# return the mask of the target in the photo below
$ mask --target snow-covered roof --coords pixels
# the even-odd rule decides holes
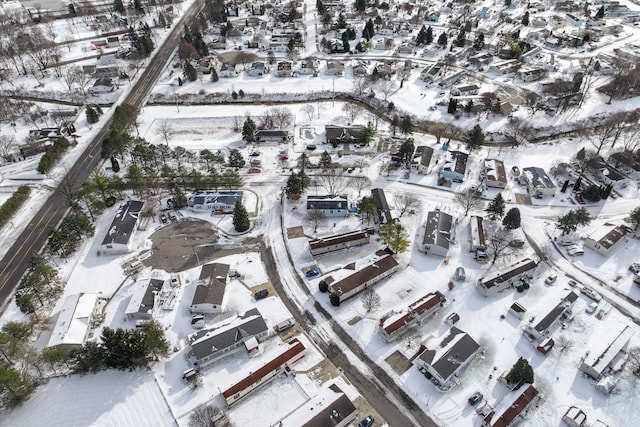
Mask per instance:
[[[585,358],[581,365],[581,369],[588,373],[592,373],[598,376],[609,366],[620,351],[624,349],[635,332],[629,326],[625,326],[625,328],[615,337],[611,343],[606,344],[603,350],[592,350]]]
[[[344,425],[351,420],[355,418],[356,410],[355,406],[347,396],[337,384],[332,384],[327,387],[320,389],[317,394],[280,421],[277,425],[280,427],[300,427]]]
[[[453,217],[445,212],[439,211],[432,211],[428,213],[425,225],[425,230],[423,238],[423,245],[429,245],[438,246],[449,250],[451,230],[453,221]]]
[[[125,310],[125,315],[145,314],[151,312],[154,306],[155,298],[155,292],[159,292],[164,282],[158,279],[148,279],[139,284],[138,285]]]
[[[446,381],[457,372],[460,367],[465,365],[468,360],[474,356],[481,346],[470,336],[465,332],[455,327],[451,327],[449,333],[437,347],[432,349],[426,349],[419,357],[423,362],[429,365]]]
[[[127,244],[134,233],[138,218],[145,202],[133,200],[129,200],[119,207],[111,225],[104,239],[102,244],[106,245],[114,243],[121,244]]]
[[[97,294],[89,294],[79,293],[67,297],[60,312],[47,346],[48,347],[79,345],[83,345],[90,326],[91,317],[97,301]]]
[[[627,231],[625,227],[621,225],[616,226],[607,226],[599,227],[588,236],[588,240],[592,240],[600,245],[605,248],[608,249],[616,245],[627,233]]]
[[[541,168],[537,167],[527,167],[522,170],[528,181],[533,188],[555,188],[555,185],[547,174],[545,170]]]
[[[484,166],[485,174],[487,181],[493,181],[502,183],[507,184],[507,179],[504,164],[501,160],[495,159],[486,159],[484,162]]]

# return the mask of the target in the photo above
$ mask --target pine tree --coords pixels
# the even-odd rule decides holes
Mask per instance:
[[[87,106],[85,111],[87,123],[89,124],[93,124],[98,122],[99,120],[99,115],[94,106]]]
[[[633,226],[635,232],[636,231],[637,231],[640,226],[640,206],[635,208],[630,212],[629,216],[625,218],[625,221],[629,223]]]
[[[482,33],[477,33],[473,43],[473,48],[477,51],[479,51],[483,49],[484,45],[484,34]]]
[[[510,230],[518,229],[521,225],[521,217],[520,212],[518,208],[511,208],[506,214],[503,220],[503,226]]]
[[[413,124],[410,116],[406,114],[403,118],[401,126],[401,129],[404,135],[413,133]]]
[[[490,202],[485,211],[489,214],[490,219],[495,220],[503,217],[505,210],[505,203],[501,193],[498,193],[492,201]]]
[[[564,193],[565,193],[569,185],[569,180],[565,180],[565,181],[561,189],[561,192]]]
[[[426,44],[426,27],[423,25],[420,30],[416,38],[416,44],[420,46],[421,45]]]
[[[415,150],[415,146],[413,138],[407,138],[402,144],[399,149],[398,153],[400,157],[400,161],[406,164],[408,164],[411,162],[413,154]]]
[[[189,62],[191,61],[184,61],[183,75],[185,79],[192,82],[197,80],[197,71],[194,66]]]
[[[529,13],[527,10],[523,16],[523,17],[521,22],[523,26],[528,26],[530,21],[529,20]]]
[[[245,166],[246,162],[242,154],[238,149],[231,149],[229,155],[228,164],[230,167],[237,168],[241,168]]]
[[[450,97],[447,109],[447,113],[451,114],[455,114],[456,110],[457,110],[458,100]]]
[[[581,189],[582,178],[580,175],[576,181],[573,187],[573,191],[575,192],[579,192]]]
[[[331,155],[325,150],[321,155],[318,165],[321,169],[326,169],[331,167],[332,163]]]
[[[212,66],[210,69],[211,81],[213,82],[217,82],[219,79],[219,77],[215,68]]]
[[[294,172],[292,172],[287,181],[285,188],[285,193],[288,199],[297,200],[303,192],[302,185],[299,175]]]
[[[521,357],[520,357],[509,372],[506,377],[508,383],[511,384],[527,383],[532,384],[534,381],[534,373],[533,369],[527,360]]]
[[[114,12],[118,13],[122,15],[125,14],[125,8],[123,3],[122,0],[114,0],[113,4],[113,8]]]
[[[255,136],[256,126],[255,122],[250,118],[252,117],[247,117],[247,118],[244,123],[242,131],[242,136],[245,141],[249,143],[251,142],[255,142]]]
[[[595,18],[596,20],[603,19],[605,14],[605,7],[606,6],[602,5],[595,15]]]
[[[478,148],[484,144],[485,138],[484,134],[480,125],[476,124],[472,130],[467,133],[466,140],[467,147],[470,151],[477,148]]]
[[[443,48],[447,46],[448,42],[447,36],[445,32],[443,31],[440,35],[437,41],[437,44],[443,47]]]
[[[250,221],[246,209],[240,201],[236,201],[235,207],[233,213],[233,221],[234,229],[238,232],[243,232],[248,230],[250,226]]]
[[[426,31],[425,41],[426,45],[430,45],[433,41],[434,37],[432,28],[429,26]]]
[[[455,42],[456,46],[460,47],[464,47],[466,40],[466,33],[464,29],[461,29],[460,32],[459,32]]]

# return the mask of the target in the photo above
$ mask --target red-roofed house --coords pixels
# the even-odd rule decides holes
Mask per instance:
[[[306,352],[305,346],[298,339],[294,339],[288,343],[290,344],[289,348],[244,378],[221,393],[228,406],[230,406],[275,376],[287,365],[293,363],[303,357]]]
[[[540,397],[537,389],[531,383],[514,392],[510,393],[501,400],[494,410],[485,417],[483,421],[483,427],[508,427],[514,424],[517,419],[522,418],[527,414],[531,406],[536,404]]]
[[[390,341],[395,339],[405,331],[416,324],[420,324],[424,319],[432,315],[441,307],[445,304],[446,300],[445,296],[441,292],[437,291],[434,293],[429,293],[408,306],[407,312],[388,314],[382,317],[379,322],[380,330],[385,340]]]

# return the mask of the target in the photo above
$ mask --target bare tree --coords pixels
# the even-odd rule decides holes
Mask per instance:
[[[497,227],[492,230],[485,230],[485,240],[488,254],[492,257],[491,265],[493,265],[500,259],[507,258],[513,255],[513,249],[510,245],[511,239],[510,233],[505,229],[501,227]]]
[[[631,373],[636,376],[640,376],[640,347],[633,347],[627,350],[628,361],[627,365]]]
[[[167,146],[169,146],[168,141],[168,139],[172,136],[173,132],[173,129],[169,120],[167,119],[161,119],[156,130],[156,133],[164,139]]]
[[[365,169],[368,168],[369,164],[369,163],[366,159],[362,158],[359,158],[355,160],[354,165],[359,168],[360,172],[361,171]]]
[[[342,109],[346,115],[349,122],[353,122],[359,115],[361,111],[361,107],[355,104],[349,102],[345,102],[342,108]]]
[[[397,87],[395,83],[392,80],[382,79],[377,82],[376,86],[380,93],[384,94],[384,101],[387,101],[388,96],[389,96],[395,91]]]
[[[414,194],[405,193],[403,194],[397,194],[394,199],[395,204],[395,208],[400,211],[399,218],[402,218],[403,215],[408,212],[411,214],[417,209],[421,207],[421,202],[419,198]]]
[[[7,159],[12,149],[13,145],[15,142],[15,137],[12,135],[0,135],[0,158],[5,159]]]
[[[327,221],[327,217],[325,213],[321,210],[314,209],[308,211],[304,218],[306,225],[314,228],[314,233],[316,233],[319,226],[323,226]]]
[[[542,103],[541,98],[537,93],[530,91],[526,91],[523,96],[524,103],[529,110],[532,115],[544,108],[544,104]]]
[[[320,174],[316,175],[318,182],[326,192],[330,195],[336,195],[341,193],[347,188],[349,181],[346,176],[342,168],[330,168],[325,170]]]
[[[242,51],[236,53],[235,60],[235,64],[240,64],[243,66],[243,70],[246,71],[248,65],[256,61],[257,60],[257,56],[255,54]]]
[[[595,151],[591,150],[585,150],[585,148],[581,148],[576,154],[574,158],[575,165],[577,163],[579,173],[582,175],[587,168],[591,161],[592,161],[600,157]]]
[[[371,183],[370,179],[364,176],[353,176],[355,177],[351,178],[349,186],[358,191],[358,198],[360,198],[361,194],[362,191],[369,187],[370,187]]]
[[[557,346],[561,353],[566,351],[573,347],[574,342],[571,340],[565,335],[561,335],[555,340],[556,348]]]
[[[367,313],[375,310],[380,307],[381,301],[379,294],[375,292],[373,288],[368,288],[363,291],[361,298],[361,302]]]
[[[212,427],[217,425],[217,421],[224,417],[224,413],[217,407],[211,404],[205,403],[199,405],[193,410],[189,416],[189,427]]]
[[[455,200],[464,211],[464,216],[467,216],[470,210],[482,208],[483,202],[481,198],[481,194],[475,189],[471,188],[467,188],[455,194]]]
[[[234,116],[232,120],[233,125],[233,129],[235,132],[239,132],[243,123],[242,117],[238,116]]]
[[[359,77],[355,77],[353,80],[353,92],[358,95],[363,95],[366,91],[366,90],[370,88],[372,84],[371,80],[367,77],[365,76],[361,76]]]
[[[620,139],[623,145],[623,149],[627,151],[636,151],[640,143],[640,126],[636,125],[629,126],[621,133]]]
[[[404,340],[406,344],[406,348],[408,349],[412,347],[417,344],[421,343],[422,339],[422,337],[418,330],[415,328],[410,328],[404,335]]]
[[[315,111],[315,107],[311,104],[306,104],[303,108],[303,110],[307,115],[309,121],[311,121],[313,119]]]
[[[519,145],[526,142],[533,134],[533,129],[526,121],[521,119],[517,117],[511,117],[508,121],[506,128],[506,135],[513,140],[514,145]]]
[[[275,124],[279,129],[283,129],[289,127],[293,122],[294,116],[290,109],[285,107],[277,107],[271,109],[272,111],[273,120]]]

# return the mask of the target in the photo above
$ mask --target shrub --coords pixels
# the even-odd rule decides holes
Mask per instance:
[[[340,298],[338,294],[334,292],[330,294],[330,301],[333,306],[338,307],[340,304]]]
[[[55,164],[63,155],[66,150],[69,146],[69,141],[65,138],[61,137],[56,140],[52,146],[50,146],[41,158],[37,168],[37,171],[42,174],[48,173]]]
[[[326,281],[325,280],[321,280],[319,283],[319,291],[323,293],[326,293],[328,290],[328,285]]]
[[[0,227],[7,223],[11,218],[18,210],[26,200],[30,194],[31,188],[25,185],[21,185],[13,194],[13,195],[0,206]]]

